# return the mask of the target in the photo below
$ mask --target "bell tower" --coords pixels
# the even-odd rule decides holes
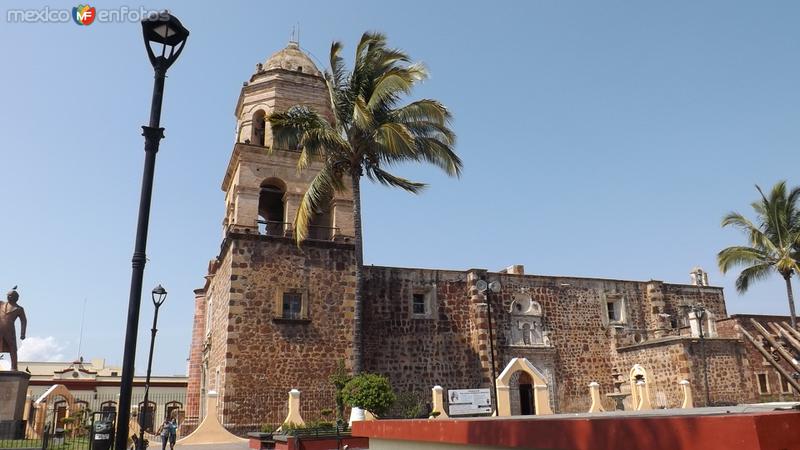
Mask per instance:
[[[232,230],[278,236],[291,236],[298,206],[309,184],[321,169],[320,163],[315,163],[300,173],[296,168],[299,152],[295,149],[277,148],[273,139],[268,118],[273,112],[284,111],[295,105],[307,106],[332,121],[333,119],[326,83],[321,73],[296,42],[290,42],[285,48],[272,55],[266,62],[257,64],[255,72],[241,89],[235,112],[237,122],[236,143],[221,187],[226,194],[226,210],[222,233]],[[352,199],[349,194],[336,194],[328,209],[319,211],[309,230],[309,238],[320,240],[348,240],[353,236]]]
[[[356,257],[353,239],[353,200],[349,190],[335,195],[312,219],[307,239],[299,247],[294,241],[294,221],[298,207],[309,185],[323,166],[317,161],[301,172],[296,169],[300,151],[274,145],[268,119],[270,115],[297,105],[307,106],[330,120],[332,115],[326,83],[319,70],[294,41],[256,67],[256,71],[241,89],[235,112],[237,127],[235,142],[222,184],[226,206],[220,252],[209,264],[203,287],[195,291],[195,315],[189,373],[187,418],[199,422],[202,417],[201,405],[210,390],[218,393],[224,423],[253,424],[264,420],[264,411],[277,411],[285,406],[285,394],[290,389],[299,389],[307,399],[303,401],[318,410],[336,406],[329,377],[341,362],[350,365],[352,361]]]

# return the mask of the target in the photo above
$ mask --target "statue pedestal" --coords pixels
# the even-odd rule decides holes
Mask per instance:
[[[30,378],[30,374],[26,372],[16,371],[0,371],[0,439],[13,439],[18,438],[19,430],[24,430],[23,421],[23,415],[28,387]]]

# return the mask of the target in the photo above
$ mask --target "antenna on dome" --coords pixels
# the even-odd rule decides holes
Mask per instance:
[[[300,28],[299,21],[297,24],[292,26],[292,29],[289,42],[297,44],[299,47],[300,35]]]
[[[78,358],[82,361],[83,358],[81,352],[82,342],[84,330],[85,315],[87,302],[87,298],[84,298],[83,307],[81,318],[80,330],[78,346]]]

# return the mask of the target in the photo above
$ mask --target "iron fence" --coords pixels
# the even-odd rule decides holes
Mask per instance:
[[[226,429],[237,436],[245,437],[249,432],[257,432],[261,431],[270,432],[282,425],[288,414],[288,392],[275,392],[235,396],[229,396],[219,399],[218,418]],[[325,423],[335,423],[336,407],[334,389],[327,390],[308,392],[301,392],[300,401],[300,414],[306,424]]]
[[[263,235],[281,237],[291,237],[293,233],[293,223],[275,221],[257,220],[259,234]],[[338,227],[314,225],[309,225],[307,239],[312,240],[331,241],[338,232]]]
[[[60,396],[54,396],[37,408],[32,401],[28,409],[28,414],[19,421],[0,421],[0,449],[21,449],[88,450],[91,446],[93,425],[96,418],[104,419],[117,416],[117,394],[77,393],[70,399]],[[149,393],[147,406],[143,402],[143,392],[132,395],[132,403],[137,413],[131,416],[137,420],[144,419],[148,439],[157,441],[161,438],[152,435],[166,417],[175,416],[180,425],[184,420],[186,393]],[[191,432],[194,428],[179,427],[179,431],[186,433]]]

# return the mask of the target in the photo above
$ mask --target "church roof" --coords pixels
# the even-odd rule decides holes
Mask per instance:
[[[306,73],[317,76],[321,76],[321,73],[307,54],[300,49],[297,42],[290,42],[285,48],[277,52],[268,58],[263,67],[263,70],[282,69]]]

